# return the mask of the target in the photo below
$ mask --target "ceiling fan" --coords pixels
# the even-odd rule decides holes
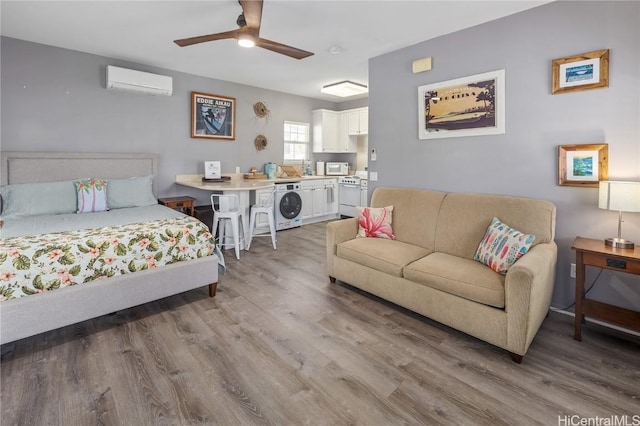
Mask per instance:
[[[237,39],[240,46],[247,47],[256,46],[297,59],[302,59],[313,55],[313,53],[259,37],[262,16],[263,0],[238,0],[242,8],[243,12],[239,16],[236,22],[240,28],[234,30],[212,34],[192,37],[173,41],[178,45],[183,47],[205,42],[227,39]]]

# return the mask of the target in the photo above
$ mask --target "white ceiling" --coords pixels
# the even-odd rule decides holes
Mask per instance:
[[[368,79],[368,59],[439,36],[541,5],[549,1],[416,1],[264,0],[261,37],[313,52],[314,56],[299,61],[259,48],[248,49],[239,47],[234,40],[223,40],[180,48],[172,40],[236,29],[236,18],[242,12],[238,0],[182,1],[12,1],[1,0],[1,35],[152,66],[304,96],[337,102],[359,98],[339,98],[319,93],[322,86],[346,79],[365,84]],[[343,53],[333,54],[328,51],[331,46],[340,46]]]

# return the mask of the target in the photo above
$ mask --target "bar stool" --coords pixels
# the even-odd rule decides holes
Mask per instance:
[[[266,214],[269,225],[270,232],[273,248],[276,249],[276,241],[275,218],[274,214],[275,184],[271,192],[268,197],[257,200],[256,204],[252,205],[250,209],[250,219],[248,240],[246,244],[248,251],[254,235],[254,230],[256,225],[256,219],[258,214]],[[263,235],[255,235],[257,237],[268,236],[267,233]]]
[[[213,217],[212,232],[214,236],[218,228],[218,246],[222,248],[233,245],[235,249],[236,258],[239,260],[240,245],[241,237],[240,233],[243,229],[242,222],[242,218],[239,206],[239,197],[235,194],[211,194],[211,205],[214,213]],[[230,220],[233,236],[233,243],[226,243],[225,239],[230,237],[225,235],[225,221]],[[218,206],[216,209],[216,203]]]

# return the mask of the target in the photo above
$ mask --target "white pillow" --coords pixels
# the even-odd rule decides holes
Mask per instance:
[[[98,179],[87,179],[75,181],[77,200],[77,213],[90,213],[106,211],[108,210],[107,199],[107,181]]]

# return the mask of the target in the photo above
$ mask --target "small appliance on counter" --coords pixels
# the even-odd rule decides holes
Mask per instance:
[[[335,176],[347,176],[349,173],[349,163],[345,162],[326,162],[326,175]]]
[[[264,172],[267,176],[268,179],[275,179],[276,175],[276,171],[277,167],[276,163],[271,162],[264,164]]]
[[[317,161],[316,164],[316,175],[320,176],[324,176],[325,174],[325,162],[323,161]]]

